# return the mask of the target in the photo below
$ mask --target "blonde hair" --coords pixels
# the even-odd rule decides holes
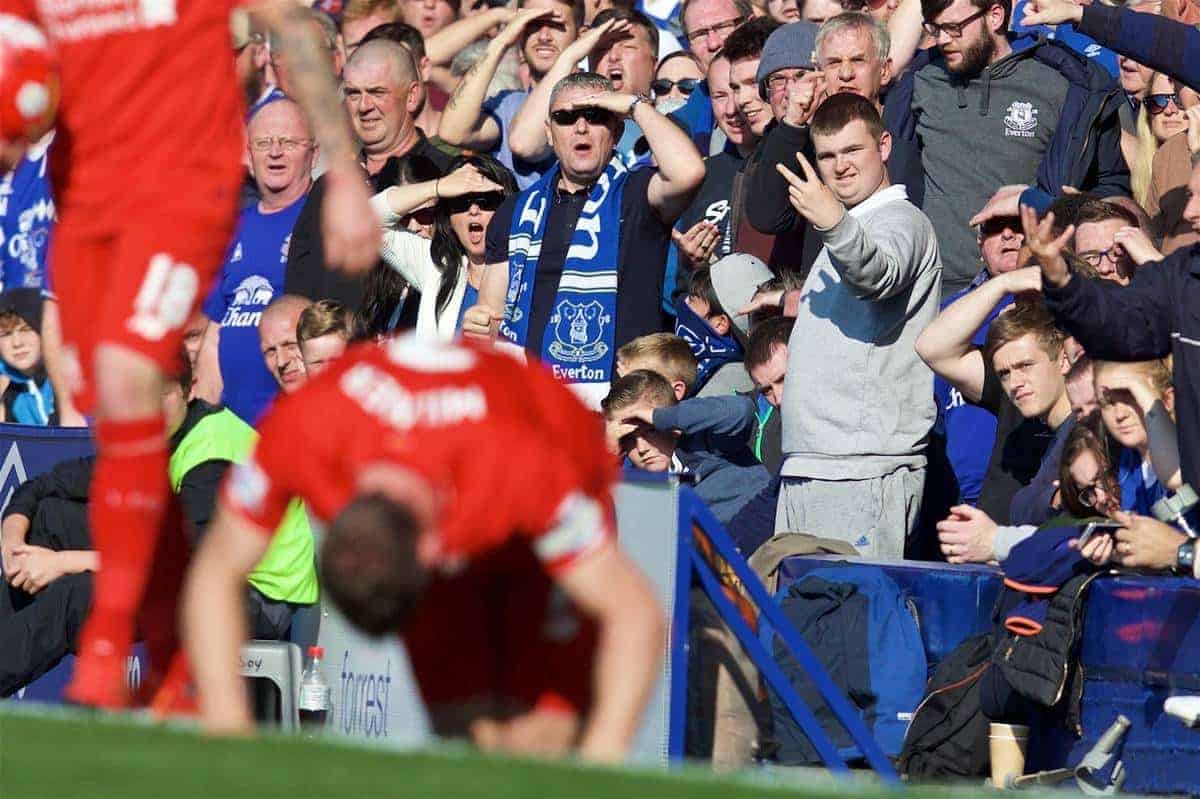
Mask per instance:
[[[303,310],[298,320],[296,335],[298,344],[329,334],[339,334],[347,341],[354,339],[356,334],[356,322],[354,314],[346,307],[334,300],[324,299],[310,305]]]
[[[617,353],[617,360],[626,364],[638,361],[645,363],[647,368],[659,374],[669,382],[682,381],[689,393],[696,382],[698,366],[697,361],[688,344],[679,336],[668,333],[655,333],[642,336],[632,340],[620,348]]]

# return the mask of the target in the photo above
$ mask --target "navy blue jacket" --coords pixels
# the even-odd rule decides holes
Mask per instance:
[[[1124,8],[1110,7],[1095,3],[1085,7],[1079,30],[1099,43],[1146,66],[1175,78],[1195,90],[1200,91],[1200,30],[1170,18],[1152,14],[1138,13]]]
[[[757,424],[755,403],[750,397],[740,395],[687,399],[674,406],[658,408],[653,413],[654,426],[662,431],[677,430],[683,433],[675,453],[683,465],[697,477],[695,489],[721,523],[727,525],[742,507],[770,483],[770,475],[753,454],[752,446]]]
[[[1058,124],[1037,172],[1037,189],[1054,197],[1066,185],[1106,196],[1130,194],[1129,172],[1120,149],[1119,107],[1125,100],[1118,84],[1101,68],[1064,45],[1053,41],[1040,41],[1020,51],[1019,56],[1034,58],[1060,72],[1070,82]],[[889,90],[884,111],[884,124],[895,138],[913,142],[920,148],[916,115],[911,111],[915,72],[924,69],[945,69],[940,52],[932,48],[918,53],[907,70]]]
[[[1128,288],[1075,274],[1063,288],[1044,287],[1044,297],[1059,326],[1080,342],[1093,359],[1135,361],[1160,358],[1172,353],[1179,441],[1183,479],[1194,487],[1200,485],[1200,244],[1175,251],[1164,260],[1139,268]]]

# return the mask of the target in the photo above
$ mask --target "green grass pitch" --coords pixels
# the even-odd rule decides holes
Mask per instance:
[[[816,799],[877,799],[898,794],[870,784],[841,784],[815,774],[776,785],[764,779],[723,779],[697,768],[669,771],[606,769],[484,756],[460,746],[401,752],[271,734],[251,740],[205,740],[189,730],[126,720],[103,719],[60,712],[36,714],[0,710],[0,799],[107,799],[142,799],[315,799],[391,797],[618,799],[764,799],[792,796]],[[975,795],[980,791],[905,789],[905,799]]]

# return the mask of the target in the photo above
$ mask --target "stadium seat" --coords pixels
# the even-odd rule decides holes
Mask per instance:
[[[253,640],[243,646],[241,652],[241,674],[247,678],[268,680],[279,689],[279,715],[280,725],[283,729],[293,731],[299,728],[298,694],[300,686],[303,660],[299,647],[289,642]]]

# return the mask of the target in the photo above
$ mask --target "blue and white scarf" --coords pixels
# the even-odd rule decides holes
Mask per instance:
[[[623,189],[630,172],[616,156],[593,186],[577,221],[565,261],[554,305],[541,342],[540,357],[559,379],[578,386],[583,397],[603,396],[612,378],[614,349],[620,218]],[[518,197],[510,230],[508,267],[509,280],[503,321],[500,325],[500,337],[520,348],[526,347],[538,259],[560,168],[557,164]]]
[[[675,327],[676,334],[688,344],[697,361],[697,377],[690,396],[695,396],[721,367],[728,363],[739,363],[744,361],[744,348],[732,333],[723,336],[718,333],[684,301],[676,303],[677,317]]]

